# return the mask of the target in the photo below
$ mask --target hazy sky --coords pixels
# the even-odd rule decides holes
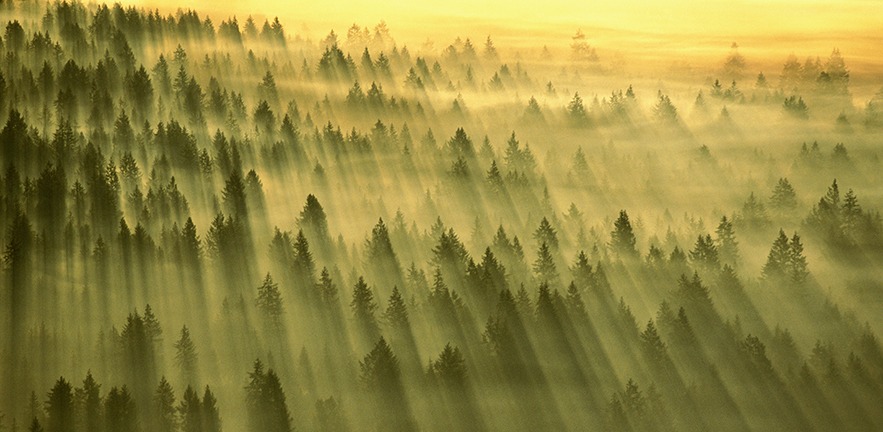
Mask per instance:
[[[574,26],[597,27],[656,33],[720,33],[734,35],[747,35],[789,33],[865,32],[873,30],[883,34],[883,14],[879,0],[841,0],[836,2],[816,0],[708,0],[701,2],[686,0],[657,1],[653,0],[589,1],[546,0],[541,2],[529,0],[488,1],[476,0],[432,0],[399,2],[379,2],[372,0],[341,0],[326,2],[299,2],[272,0],[246,0],[227,4],[206,0],[195,0],[186,4],[199,9],[221,11],[226,7],[237,13],[256,12],[282,18],[288,22],[309,22],[319,26],[343,27],[355,22],[369,24],[384,19],[396,28],[411,30],[442,27],[456,27],[467,21],[501,24],[515,27],[560,25],[569,33]],[[133,3],[149,6],[176,7],[182,3],[166,0],[139,0]]]
[[[643,0],[600,1],[530,0],[485,1],[481,0],[432,0],[400,2],[378,2],[374,0],[338,0],[333,2],[265,0],[246,0],[227,3],[210,0],[193,0],[185,5],[211,15],[216,22],[235,14],[242,23],[249,14],[271,18],[278,15],[290,36],[297,35],[315,40],[324,37],[332,29],[342,36],[352,24],[372,27],[382,20],[386,21],[397,42],[415,48],[430,38],[439,51],[457,37],[470,37],[477,46],[489,35],[504,49],[537,48],[546,45],[555,52],[569,49],[570,37],[580,28],[604,58],[640,59],[644,65],[665,64],[687,58],[694,62],[719,63],[726,55],[732,42],[737,42],[754,70],[778,68],[789,54],[826,57],[834,48],[840,49],[853,72],[863,71],[878,77],[883,60],[879,54],[883,41],[883,5],[880,0],[843,0],[835,2],[818,0],[673,0],[665,1]],[[172,12],[182,4],[171,0],[128,0],[128,2]]]

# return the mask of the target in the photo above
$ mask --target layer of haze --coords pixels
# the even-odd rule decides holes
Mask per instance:
[[[612,30],[634,33],[635,37],[684,39],[679,44],[694,46],[705,38],[770,38],[790,46],[819,39],[843,39],[844,43],[867,43],[866,48],[872,49],[874,40],[879,44],[883,20],[879,2],[864,0],[840,1],[834,6],[831,2],[815,0],[781,0],[767,1],[745,0],[695,2],[684,0],[665,1],[633,0],[618,2],[581,2],[554,0],[542,2],[519,0],[501,2],[460,0],[411,2],[378,2],[363,0],[348,0],[328,2],[245,1],[231,3],[197,0],[186,4],[191,8],[215,15],[264,13],[268,16],[278,16],[286,23],[299,25],[314,37],[322,36],[331,29],[343,31],[354,22],[364,25],[384,20],[402,37],[412,36],[419,39],[455,33],[459,30],[480,34],[532,31],[549,35],[569,35],[578,27],[603,33]],[[137,0],[123,2],[150,8],[175,9],[182,4],[168,0]],[[873,40],[867,40],[859,35],[877,34]]]
[[[821,0],[783,0],[767,1],[745,0],[695,2],[684,0],[665,1],[633,0],[618,2],[579,2],[556,0],[537,2],[522,0],[501,2],[460,0],[412,2],[376,2],[364,0],[347,0],[330,2],[243,1],[230,3],[196,0],[186,6],[210,15],[216,23],[234,14],[242,22],[251,14],[257,22],[279,16],[291,35],[315,41],[323,38],[332,30],[342,37],[353,24],[371,27],[384,20],[402,45],[418,47],[430,42],[439,53],[456,37],[471,38],[478,44],[490,35],[498,45],[506,47],[501,54],[524,55],[545,46],[553,53],[566,53],[576,30],[582,30],[603,57],[617,57],[624,66],[638,66],[639,70],[627,69],[636,74],[657,72],[683,66],[687,57],[691,68],[721,64],[721,53],[736,41],[749,62],[749,70],[780,71],[782,59],[793,53],[828,52],[835,47],[845,54],[853,71],[876,74],[868,79],[876,80],[883,58],[876,54],[883,43],[883,15],[878,1],[854,0],[837,2],[836,6]],[[170,0],[127,0],[122,2],[172,13],[182,5]]]

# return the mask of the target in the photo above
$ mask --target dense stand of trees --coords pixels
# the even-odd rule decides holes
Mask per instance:
[[[696,95],[629,87],[589,99],[580,73],[616,80],[596,48],[579,31],[560,70],[544,61],[507,62],[489,36],[480,49],[460,38],[439,52],[398,45],[383,22],[372,28],[353,25],[343,39],[333,32],[316,43],[286,32],[279,20],[214,21],[191,10],[168,14],[118,5],[17,1],[0,3],[5,28],[0,37],[0,243],[2,250],[0,308],[0,429],[40,431],[545,430],[873,430],[883,428],[883,352],[878,338],[883,242],[877,149],[883,122],[876,99],[854,108],[845,61],[837,49],[825,60],[787,58],[777,85],[760,73],[752,86],[745,84],[746,60],[734,47],[715,81]],[[750,126],[755,111],[776,120]],[[560,81],[561,95],[546,75]]]

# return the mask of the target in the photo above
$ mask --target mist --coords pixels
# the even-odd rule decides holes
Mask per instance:
[[[613,6],[582,23],[557,2],[533,25],[512,17],[524,4],[488,20],[476,9],[433,23],[421,8],[367,12],[355,3],[319,20],[310,5],[299,15],[275,3],[185,10],[158,3],[141,5],[18,1],[0,3],[0,244],[4,251],[0,279],[0,430],[90,431],[689,430],[883,430],[883,355],[879,340],[883,307],[883,172],[879,155],[883,134],[883,68],[873,50],[872,21],[859,1],[826,23],[830,36],[807,33],[810,18],[764,34],[732,24],[675,30],[670,19],[648,29]],[[761,23],[785,4],[757,13]],[[696,20],[714,12],[703,6],[689,17]]]

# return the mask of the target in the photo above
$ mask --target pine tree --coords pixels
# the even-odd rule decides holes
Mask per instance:
[[[182,327],[180,338],[175,342],[174,347],[176,351],[175,358],[175,362],[181,369],[183,375],[188,383],[192,383],[196,376],[198,355],[193,340],[191,339],[190,332],[186,325]]]
[[[626,210],[621,210],[617,219],[614,224],[614,229],[611,233],[611,241],[610,245],[614,252],[618,254],[622,258],[629,258],[637,256],[637,251],[635,247],[636,243],[636,239]]]
[[[454,389],[463,389],[466,383],[466,366],[465,361],[459,349],[448,343],[440,354],[437,360],[431,362],[430,370],[437,383],[447,388]]]
[[[721,264],[722,263],[734,266],[738,264],[739,260],[738,243],[735,237],[735,231],[732,221],[725,216],[723,216],[715,232],[716,236],[716,244]]]
[[[315,264],[308,241],[302,230],[299,230],[294,242],[293,251],[293,272],[296,278],[306,287],[312,286],[315,281]]]
[[[390,239],[388,229],[381,218],[372,230],[370,239],[366,240],[365,248],[367,265],[371,268],[376,270],[378,274],[396,280],[399,278],[401,272],[399,264]]]
[[[588,314],[586,310],[585,304],[582,298],[580,291],[573,281],[568,287],[566,298],[566,304],[569,312],[574,320],[579,321],[588,319]]]
[[[258,287],[258,291],[255,303],[257,307],[267,321],[271,328],[278,332],[282,327],[282,318],[284,313],[284,309],[281,294],[277,285],[268,272],[263,283]]]
[[[780,178],[774,188],[770,201],[770,207],[781,215],[786,216],[797,207],[797,197],[792,185],[787,178]]]
[[[496,160],[493,160],[491,165],[486,174],[486,181],[490,188],[490,190],[496,193],[502,193],[505,189],[504,181],[499,169],[497,166]]]
[[[367,336],[374,337],[379,331],[376,319],[374,314],[378,306],[374,301],[374,296],[372,291],[365,282],[363,277],[359,277],[358,281],[354,287],[350,306],[357,323],[365,334]]]
[[[841,209],[842,221],[842,226],[844,233],[858,240],[860,225],[862,221],[863,212],[861,207],[858,202],[858,199],[852,189],[849,189],[844,197]]]
[[[137,430],[138,426],[138,421],[135,402],[129,392],[125,385],[120,388],[112,387],[105,399],[105,430],[108,432],[128,432]]]
[[[567,109],[568,117],[571,125],[578,127],[586,126],[588,123],[588,118],[586,109],[583,100],[577,91],[568,104]]]
[[[766,264],[763,267],[762,273],[764,278],[771,281],[780,280],[786,276],[791,259],[792,254],[788,239],[785,234],[784,230],[780,230],[777,238],[774,242],[768,256]]]
[[[789,269],[788,274],[790,277],[791,281],[797,284],[802,284],[807,278],[809,274],[807,262],[806,258],[803,253],[803,246],[799,236],[795,233],[792,237],[789,246]]]
[[[69,382],[60,376],[49,393],[46,403],[47,425],[47,432],[58,432],[73,431],[74,423],[74,404],[73,389]]]
[[[196,391],[189,385],[184,393],[181,401],[177,408],[181,421],[180,423],[182,432],[203,432],[202,404]]]
[[[383,315],[385,322],[394,329],[401,330],[408,330],[410,325],[407,308],[404,301],[397,287],[394,287],[388,302],[388,305]]]
[[[533,269],[539,281],[552,284],[557,284],[558,280],[558,274],[550,248],[544,241],[539,247],[537,260],[534,263]]]
[[[249,373],[249,383],[246,387],[246,408],[248,419],[249,430],[253,432],[289,432],[293,430],[291,417],[286,402],[286,397],[278,377],[271,368],[264,372],[263,364],[257,359],[254,364],[254,370]]]
[[[585,252],[581,250],[577,256],[576,260],[571,269],[573,277],[573,282],[581,289],[587,289],[593,286],[593,269]]]
[[[221,420],[219,410],[217,406],[217,400],[214,395],[208,384],[205,388],[201,405],[201,412],[202,432],[221,432]]]
[[[316,414],[316,422],[319,430],[326,432],[348,432],[350,429],[341,406],[333,397],[328,397],[330,398],[317,400],[315,408]]]
[[[645,329],[640,335],[643,350],[649,359],[659,365],[663,363],[667,358],[667,351],[666,346],[659,336],[655,326],[653,320],[649,320]]]
[[[769,223],[769,219],[764,205],[752,192],[744,204],[738,221],[741,225],[750,229],[755,230],[765,228]]]
[[[159,322],[152,310],[151,306],[147,304],[144,311],[143,318],[144,323],[145,331],[147,335],[150,340],[156,342],[161,341],[162,330]]]
[[[552,251],[558,251],[558,241],[557,234],[554,228],[552,227],[547,218],[544,217],[536,231],[535,231],[533,236],[538,245],[546,243]]]
[[[178,420],[176,414],[175,402],[176,402],[173,389],[164,376],[162,378],[154,394],[153,400],[154,404],[155,422],[160,431],[165,432],[173,432],[177,430],[178,424]]]
[[[718,269],[720,264],[719,262],[718,251],[710,235],[700,236],[697,239],[694,249],[690,252],[690,258],[693,263],[705,269],[712,270]]]
[[[327,268],[323,267],[320,275],[318,287],[319,285],[320,297],[324,305],[332,310],[333,310],[339,306],[338,289],[331,278]]]
[[[247,209],[246,188],[244,180],[242,176],[238,171],[234,171],[228,179],[222,192],[223,201],[226,207],[227,213],[238,219],[246,219],[248,215]]]
[[[78,416],[77,424],[80,425],[82,430],[96,431],[100,432],[103,425],[102,412],[102,399],[100,393],[100,385],[94,379],[90,370],[83,381],[82,387],[75,389],[74,395]]]

